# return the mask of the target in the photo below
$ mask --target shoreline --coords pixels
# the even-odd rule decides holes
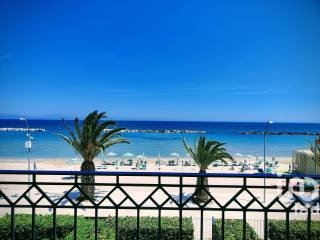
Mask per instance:
[[[32,161],[41,162],[67,161],[76,158],[80,160],[81,162],[81,158],[73,157],[59,157],[57,158],[31,158]],[[9,158],[11,157],[0,157],[0,163],[3,162],[10,162],[14,161],[18,162],[23,161],[27,161],[26,157],[21,158],[19,157]],[[137,160],[137,156],[129,157],[125,157],[121,156],[117,157],[116,156],[114,157],[106,157],[102,160],[107,161],[113,161],[117,159],[120,161],[122,161],[130,159]],[[292,156],[276,156],[274,159],[280,163],[290,163],[292,160]],[[238,162],[242,162],[245,160],[248,162],[256,161],[256,158],[240,157],[234,157],[234,159]],[[146,156],[145,154],[144,159],[148,162],[157,161],[159,157],[155,156]],[[160,157],[161,162],[162,161],[175,160],[178,158],[173,156],[172,157],[168,156],[167,156],[165,157]],[[193,160],[189,157],[185,156],[181,157],[177,157],[181,160]],[[270,161],[274,156],[266,156],[266,161]],[[102,161],[101,157],[97,157],[94,161]],[[259,155],[259,161],[263,161],[263,157]]]
[[[104,165],[103,162],[116,162],[117,158],[108,158],[103,161],[99,158],[94,160],[95,166],[97,171],[101,170],[108,171],[138,171],[143,173],[145,171],[178,172],[197,172],[199,168],[195,165],[189,166],[181,166],[181,160],[186,161],[193,163],[192,159],[188,157],[179,158],[179,165],[173,166],[168,166],[167,163],[171,160],[177,161],[177,158],[175,157],[160,158],[161,165],[159,170],[159,166],[157,163],[158,158],[143,158],[147,162],[146,169],[142,170],[134,169],[136,164],[140,160],[136,158],[131,158],[133,161],[133,166],[120,166],[120,162],[126,162],[129,158],[118,158],[118,169],[115,165]],[[37,170],[68,170],[72,171],[80,169],[82,161],[81,159],[73,160],[70,158],[54,158],[52,159],[31,159],[31,168],[33,169],[35,164]],[[5,170],[23,170],[27,169],[28,165],[27,159],[0,159],[0,169]],[[220,166],[214,167],[211,165],[207,172],[225,172],[235,173],[239,172],[240,168],[241,167],[237,166],[232,171],[229,166]],[[279,171],[287,171],[292,161],[292,158],[280,158],[280,157],[275,160],[279,162]],[[244,162],[245,159],[249,163],[254,163],[257,159],[246,159],[239,157],[241,158],[235,158],[236,162]],[[244,171],[247,173],[256,173],[257,170],[252,169]],[[259,159],[261,166],[263,165],[263,159]],[[267,157],[267,161],[271,161],[271,157]]]

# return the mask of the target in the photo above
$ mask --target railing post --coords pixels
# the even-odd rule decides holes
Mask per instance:
[[[56,208],[54,205],[53,210],[53,239],[56,240],[57,239],[56,228]]]
[[[291,210],[287,209],[286,210],[286,239],[290,240],[289,239],[290,232],[289,225],[289,221],[290,213],[289,211]],[[289,179],[286,179],[286,191],[288,191],[289,185]]]
[[[243,240],[246,240],[246,207],[243,207]],[[247,186],[247,181],[246,177],[244,177],[243,182],[243,187],[241,187],[246,189],[247,188],[246,184]]]
[[[98,208],[99,207],[95,206],[95,240],[99,239],[98,238]]]
[[[308,207],[307,220],[307,238],[310,239],[311,239],[311,207],[312,206]]]
[[[35,227],[36,229],[35,216],[36,218],[35,213],[35,207],[36,207],[35,203],[32,202],[31,207],[32,205],[32,239],[35,240],[36,238],[36,231]],[[36,176],[33,172],[32,177],[32,186],[33,188],[36,184]],[[30,191],[27,192],[30,193]]]
[[[179,176],[179,240],[182,240],[182,208],[183,210],[182,201],[183,191],[182,187],[183,181],[183,177],[181,176]]]
[[[286,239],[290,240],[289,239],[290,232],[289,225],[289,210],[286,210]]]
[[[74,208],[74,240],[77,240],[77,206],[73,206]],[[75,174],[75,178],[73,179],[75,179],[74,186],[77,186],[78,184],[78,176],[79,175]]]
[[[140,238],[140,209],[138,206],[137,213],[137,240],[141,239]]]
[[[162,239],[161,238],[161,205],[158,210],[158,240]],[[158,189],[161,185],[161,176],[158,176]]]
[[[118,211],[119,211],[118,207],[116,207],[115,212],[115,240],[118,240],[118,223],[119,225],[118,220],[118,213],[119,215]]]
[[[116,210],[115,208],[115,239],[118,240],[118,227],[119,221],[118,223],[119,214],[119,210],[118,206],[115,206]],[[119,185],[119,175],[117,175],[116,178],[116,187],[120,186]]]
[[[264,240],[268,240],[268,212],[265,208],[264,211]]]
[[[15,238],[15,211],[14,206],[11,206],[11,220],[10,218],[11,222],[11,239],[14,240]]]
[[[35,208],[36,207],[32,206],[32,239],[34,240],[36,239],[36,235],[35,222]]]
[[[201,208],[200,211],[200,239],[203,240],[203,208]]]
[[[204,239],[203,238],[203,206],[201,206],[200,211],[200,240]],[[207,194],[205,190],[204,181],[205,177],[201,177],[201,189],[200,187],[201,191],[200,189],[201,192],[199,193],[202,193],[202,191],[206,193],[204,194]]]
[[[221,238],[224,239],[225,231],[225,211],[223,206],[222,212],[222,216],[221,231]]]

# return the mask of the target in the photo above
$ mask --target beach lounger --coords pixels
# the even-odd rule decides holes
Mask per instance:
[[[175,160],[169,160],[167,166],[177,166],[177,163],[176,165]]]
[[[107,169],[107,166],[105,165],[101,165],[97,166],[97,169]]]

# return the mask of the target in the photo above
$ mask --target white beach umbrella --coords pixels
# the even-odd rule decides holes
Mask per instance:
[[[121,156],[126,157],[133,157],[135,155],[129,152],[126,153]]]
[[[171,153],[170,156],[178,158],[177,159],[177,165],[179,162],[179,154],[175,152],[173,153]]]
[[[140,154],[135,157],[137,158],[140,159],[138,158],[143,158],[145,156]]]
[[[118,154],[114,152],[111,152],[107,153],[107,156],[117,156]]]
[[[170,156],[175,157],[179,157],[179,154],[177,153],[171,153]]]
[[[110,152],[106,154],[108,155],[106,156],[113,157],[118,155],[118,154],[114,152]],[[116,158],[116,169],[118,169],[118,158]]]

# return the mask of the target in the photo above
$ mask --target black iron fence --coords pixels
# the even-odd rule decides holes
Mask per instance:
[[[219,229],[219,238],[224,239],[226,232],[226,218],[241,218],[242,228],[238,235],[243,239],[248,239],[247,229],[252,217],[261,219],[250,226],[256,230],[258,225],[258,235],[263,239],[268,239],[268,223],[270,215],[277,214],[276,218],[283,218],[286,224],[286,236],[289,240],[290,232],[290,220],[300,213],[305,215],[307,238],[311,239],[310,233],[311,219],[319,217],[319,186],[316,182],[320,180],[320,175],[287,175],[210,173],[205,174],[189,173],[137,172],[90,172],[68,171],[38,171],[0,170],[0,215],[10,214],[10,239],[15,239],[16,229],[15,218],[19,212],[31,211],[31,239],[37,239],[36,224],[36,214],[49,212],[52,216],[52,239],[57,239],[56,232],[57,228],[56,221],[59,211],[64,209],[69,214],[73,214],[73,238],[77,240],[78,217],[80,211],[89,210],[93,212],[88,213],[94,220],[94,239],[99,239],[99,227],[98,220],[112,214],[114,221],[114,238],[119,240],[119,216],[133,215],[136,220],[135,239],[140,239],[140,220],[143,215],[152,215],[158,219],[156,238],[162,240],[162,217],[167,216],[175,216],[178,220],[178,235],[176,239],[184,239],[183,230],[183,218],[187,216],[193,218],[195,238],[200,239],[207,239],[214,238],[214,229]],[[79,178],[83,175],[94,175],[96,180],[95,185],[95,197],[91,198],[83,191],[82,187],[89,184],[82,184]],[[219,219],[222,228],[214,228],[207,220],[213,217]],[[200,190],[207,196],[205,202],[199,202],[196,197]],[[88,200],[80,202],[75,199],[77,194],[83,194]],[[302,184],[307,178],[309,183],[307,190]],[[313,180],[314,184],[309,185]]]

